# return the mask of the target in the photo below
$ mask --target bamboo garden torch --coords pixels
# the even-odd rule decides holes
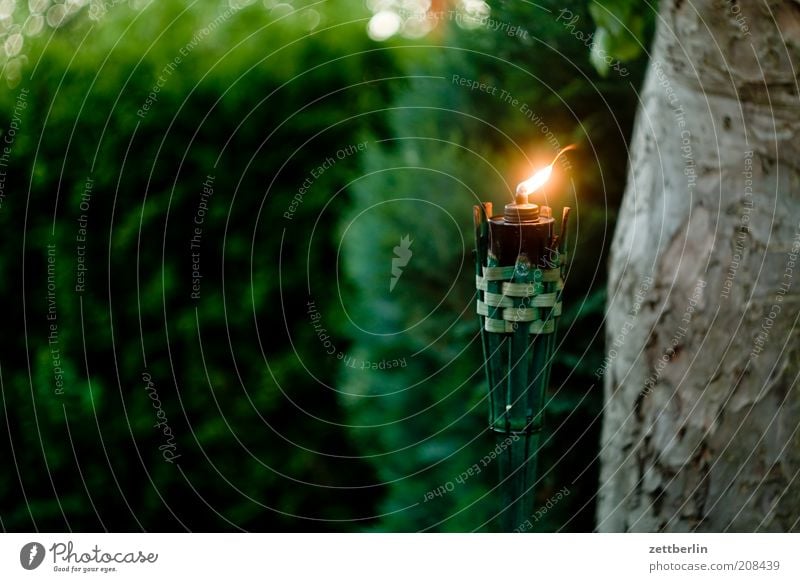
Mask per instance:
[[[545,393],[549,380],[555,341],[556,322],[561,313],[561,292],[563,288],[563,271],[566,259],[566,232],[570,207],[563,210],[560,234],[555,234],[551,207],[532,203],[529,198],[546,183],[558,158],[573,146],[568,146],[557,153],[553,161],[517,187],[514,203],[506,204],[503,215],[493,216],[491,202],[474,206],[476,250],[476,284],[478,293],[477,310],[481,324],[481,339],[489,392],[489,429],[495,435],[499,462],[501,506],[500,524],[503,531],[517,531],[533,514],[537,456],[543,419]]]

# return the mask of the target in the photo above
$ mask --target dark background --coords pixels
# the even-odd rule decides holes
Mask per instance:
[[[485,431],[486,404],[474,304],[470,207],[478,200],[508,201],[514,186],[557,152],[534,122],[501,98],[451,82],[454,74],[506,91],[535,112],[562,144],[577,143],[569,172],[558,169],[547,195],[557,217],[565,204],[574,207],[572,253],[552,382],[537,497],[542,505],[565,486],[570,493],[535,523],[535,531],[592,530],[602,390],[593,373],[602,364],[605,260],[625,178],[627,151],[644,57],[625,62],[629,76],[597,71],[575,29],[589,36],[596,26],[584,2],[556,3],[491,2],[492,21],[519,27],[525,35],[449,17],[423,36],[375,41],[366,33],[371,9],[357,1],[283,4],[241,2],[223,19],[228,3],[160,1],[148,5],[97,3],[29,36],[18,56],[6,57],[0,107],[2,138],[15,126],[0,217],[0,295],[5,309],[0,329],[0,404],[8,438],[0,439],[0,525],[5,530],[492,531],[494,466],[427,503],[424,494],[454,480],[494,448]],[[214,176],[199,249],[200,297],[193,300],[192,234],[206,176]],[[414,254],[393,292],[388,291],[393,248],[407,234]],[[58,344],[48,345],[48,245],[56,245],[52,270]],[[86,289],[75,292],[80,215],[86,215]],[[311,182],[290,220],[284,215],[308,176]],[[53,347],[63,371],[63,394],[56,393]],[[431,10],[465,11],[464,3],[435,2]],[[580,17],[571,29],[558,16],[564,6]],[[88,211],[80,207],[88,178],[94,181]],[[162,75],[163,81],[149,111],[141,110]],[[163,70],[186,51],[169,76]],[[13,114],[24,89],[27,105]],[[175,459],[164,460],[165,442]]]

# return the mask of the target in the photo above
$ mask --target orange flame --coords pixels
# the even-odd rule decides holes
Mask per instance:
[[[552,173],[553,166],[562,154],[577,147],[575,144],[570,144],[559,151],[550,164],[539,170],[529,178],[518,185],[516,191],[516,195],[528,195],[534,192],[543,186],[549,179]]]

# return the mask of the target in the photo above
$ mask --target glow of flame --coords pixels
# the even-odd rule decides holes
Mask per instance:
[[[537,190],[545,184],[550,178],[552,171],[552,163],[538,171],[531,177],[518,185],[516,190],[517,194],[522,194],[527,195]]]
[[[528,195],[534,192],[543,186],[550,178],[554,164],[562,154],[576,147],[573,143],[560,150],[550,164],[539,170],[529,178],[518,185],[516,191],[517,195]]]

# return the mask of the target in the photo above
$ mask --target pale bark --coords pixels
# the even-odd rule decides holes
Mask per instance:
[[[800,423],[798,315],[800,308],[800,262],[793,263],[800,238],[800,107],[797,75],[800,65],[800,7],[797,2],[729,2],[705,0],[664,0],[631,148],[629,179],[611,252],[607,330],[608,363],[604,373],[605,401],[597,523],[600,531],[787,531],[800,529]],[[752,197],[744,173],[752,163]]]

